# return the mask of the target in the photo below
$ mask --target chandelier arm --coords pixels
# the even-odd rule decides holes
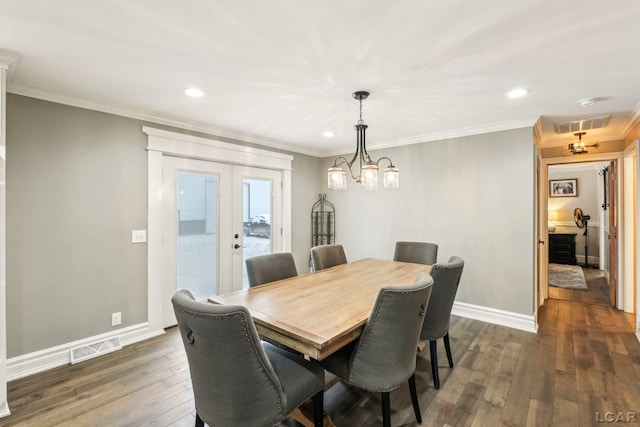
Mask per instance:
[[[356,160],[359,156],[359,149],[356,149],[356,151],[350,161],[346,162],[347,166],[348,166],[350,170]]]
[[[333,167],[338,167],[342,165],[346,165],[353,180],[354,178],[354,180],[358,177],[354,176],[352,169],[352,166],[355,161],[356,157],[354,155],[354,157],[351,161],[347,161],[345,157],[341,156],[338,156],[334,161]]]
[[[352,167],[347,164],[350,175],[352,179],[357,180],[358,178],[358,176],[356,176],[353,174]]]
[[[347,160],[342,156],[339,156],[334,159],[333,167],[337,167],[342,165],[343,164],[348,164]],[[343,160],[339,163],[338,162],[339,160]]]
[[[391,159],[385,156],[380,158],[374,163],[379,164],[379,162],[383,160],[387,160],[389,163],[389,167],[394,167],[394,166]]]

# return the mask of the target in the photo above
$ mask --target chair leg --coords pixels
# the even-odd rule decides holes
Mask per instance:
[[[321,390],[312,397],[313,407],[313,417],[314,427],[323,427],[324,409],[323,400],[324,390]]]
[[[430,355],[431,359],[432,375],[435,389],[439,389],[440,385],[439,379],[437,359],[437,353],[436,340],[430,340]]]
[[[413,406],[416,418],[417,423],[421,425],[422,421],[419,405],[417,394],[415,377],[415,373],[408,379],[410,393]]]
[[[448,360],[450,368],[453,368],[453,363],[450,346],[449,337],[448,333],[443,336],[446,353]]]
[[[195,425],[195,427],[204,427],[204,422],[196,412]]]
[[[391,427],[390,418],[390,393],[388,392],[381,392],[382,411],[383,419],[383,427]]]

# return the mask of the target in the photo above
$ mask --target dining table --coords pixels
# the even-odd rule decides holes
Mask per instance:
[[[219,304],[244,306],[250,311],[260,337],[265,340],[303,354],[315,360],[322,360],[359,337],[375,303],[379,290],[385,287],[405,286],[413,283],[420,273],[429,273],[431,266],[427,265],[372,258],[366,258],[360,260],[258,286],[210,297],[207,301]]]

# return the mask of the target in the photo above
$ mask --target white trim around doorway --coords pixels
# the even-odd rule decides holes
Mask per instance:
[[[623,198],[624,194],[623,190],[624,186],[624,154],[621,152],[611,152],[613,153],[589,154],[578,157],[570,157],[550,158],[542,159],[541,164],[540,177],[541,195],[544,206],[540,211],[541,219],[540,217],[541,236],[548,236],[547,208],[548,198],[548,166],[552,165],[581,163],[586,162],[617,161],[618,169],[618,183],[617,194],[619,218],[618,225],[618,236],[617,257],[618,275],[617,300],[616,308],[623,310],[633,302],[629,301],[625,301],[625,286],[626,284],[624,266],[625,259],[624,255],[625,241],[628,237],[625,231],[624,212],[625,207]],[[545,290],[544,294],[548,296],[548,276],[541,276],[541,285]],[[548,265],[548,260],[543,257],[541,264],[544,264],[544,269],[546,272]]]
[[[148,230],[147,234],[148,256],[148,322],[150,331],[163,331],[162,272],[163,253],[162,248],[162,186],[163,155],[167,155],[275,170],[281,171],[283,184],[282,205],[283,250],[287,251],[291,250],[291,175],[293,156],[286,154],[184,134],[145,126],[141,129],[148,137]]]

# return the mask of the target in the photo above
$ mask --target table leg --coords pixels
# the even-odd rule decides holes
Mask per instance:
[[[290,416],[305,427],[314,427],[313,418],[313,405],[311,401],[307,401],[293,411]],[[323,427],[336,427],[329,414],[325,412],[323,418]]]

